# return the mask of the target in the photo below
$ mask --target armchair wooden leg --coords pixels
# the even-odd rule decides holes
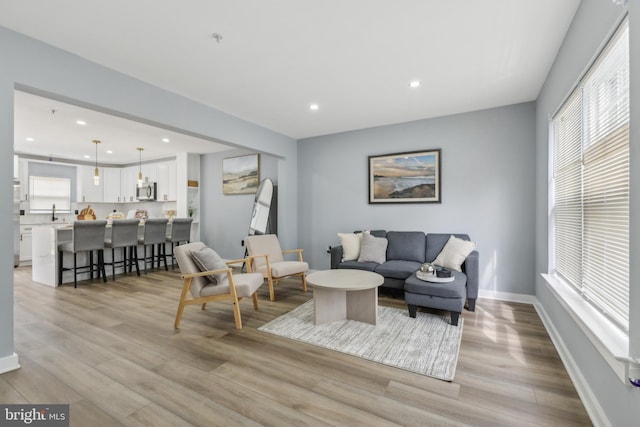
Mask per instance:
[[[201,306],[201,310],[205,310],[206,308],[206,304],[208,303],[203,303]]]
[[[255,310],[258,310],[258,303],[257,294],[255,291],[252,296],[253,304]]]
[[[182,301],[179,304],[177,311],[176,318],[174,324],[174,328],[178,330],[179,326],[181,319],[182,313],[183,315],[184,305]]]
[[[268,277],[268,282],[270,297],[270,301],[272,301],[273,302],[275,300],[274,289],[273,279],[270,277]]]
[[[242,323],[239,303],[236,299],[233,304],[233,309],[236,329],[242,329]]]
[[[307,290],[307,286],[306,275],[305,273],[302,273],[302,280],[303,290],[306,294]]]

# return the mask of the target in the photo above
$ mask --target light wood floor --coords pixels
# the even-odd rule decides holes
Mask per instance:
[[[300,281],[289,280],[276,287],[276,302],[269,302],[266,285],[259,291],[260,311],[254,312],[250,298],[241,301],[244,329],[236,331],[229,303],[210,304],[205,312],[194,306],[186,308],[180,331],[174,331],[173,322],[181,284],[177,271],[118,277],[117,282],[81,282],[75,290],[71,285],[55,289],[31,282],[31,269],[22,267],[15,270],[15,346],[22,368],[0,376],[0,403],[70,403],[71,426],[235,426],[250,425],[295,426],[308,425],[377,426],[391,425],[424,426],[468,425],[479,426],[582,426],[592,424],[535,310],[528,305],[480,299],[475,313],[465,311],[462,343],[454,382],[448,383],[256,331],[258,327],[312,298],[312,292],[302,293]],[[402,300],[381,295],[380,304],[405,309]]]

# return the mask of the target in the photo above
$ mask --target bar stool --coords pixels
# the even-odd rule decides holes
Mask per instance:
[[[166,242],[171,243],[171,253],[166,256],[170,256],[171,258],[172,269],[175,269],[174,245],[178,246],[182,242],[187,243],[191,242],[190,241],[191,226],[194,218],[175,218],[172,222],[170,228],[170,233],[166,237]]]
[[[165,244],[168,219],[166,218],[150,218],[145,220],[143,236],[138,239],[138,244],[143,246],[143,257],[145,274],[147,274],[147,261],[151,260],[151,268],[154,268],[154,263],[157,259],[158,267],[160,269],[160,262],[163,261],[164,263],[165,270],[168,270],[166,261]],[[147,246],[151,246],[151,256],[147,257]],[[155,251],[157,245],[157,255]]]
[[[101,274],[105,283],[107,280],[104,265],[104,252],[106,220],[85,220],[73,222],[72,241],[58,244],[58,257],[59,261],[58,272],[58,285],[62,284],[63,271],[74,270],[74,288],[77,288],[77,272],[90,272],[90,278],[93,279],[93,272],[96,271],[99,279]],[[69,252],[73,253],[74,263],[73,268],[67,268],[63,267],[63,258],[64,252]],[[89,264],[82,266],[77,266],[77,252],[88,252]],[[93,258],[93,252],[97,250],[98,263],[94,265]]]
[[[140,276],[139,266],[137,260],[137,249],[138,239],[137,235],[138,231],[139,219],[117,219],[112,221],[110,231],[105,238],[105,248],[111,248],[111,262],[104,263],[112,266],[112,272],[113,280],[116,281],[116,276],[115,271],[118,266],[122,265],[126,274],[128,266],[128,272],[132,272],[132,266],[135,265],[137,275]],[[123,257],[121,261],[116,261],[115,252],[116,248],[122,248]],[[127,248],[129,253],[127,257]]]

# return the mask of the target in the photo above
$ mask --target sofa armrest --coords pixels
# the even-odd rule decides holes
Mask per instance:
[[[463,270],[467,277],[467,298],[473,300],[477,299],[479,286],[479,255],[478,251],[472,251],[467,257],[463,265]]]
[[[331,247],[330,253],[331,257],[331,269],[337,269],[339,264],[342,262],[343,254],[343,249],[341,245],[339,246],[335,246]]]

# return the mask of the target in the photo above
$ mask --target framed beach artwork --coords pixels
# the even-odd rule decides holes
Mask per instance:
[[[402,203],[441,203],[440,182],[441,170],[440,166],[441,158],[441,149],[381,155],[368,157],[369,163],[369,204]]]
[[[227,195],[244,194],[255,194],[259,185],[259,154],[248,155],[223,159],[222,171],[223,175],[223,194]]]

